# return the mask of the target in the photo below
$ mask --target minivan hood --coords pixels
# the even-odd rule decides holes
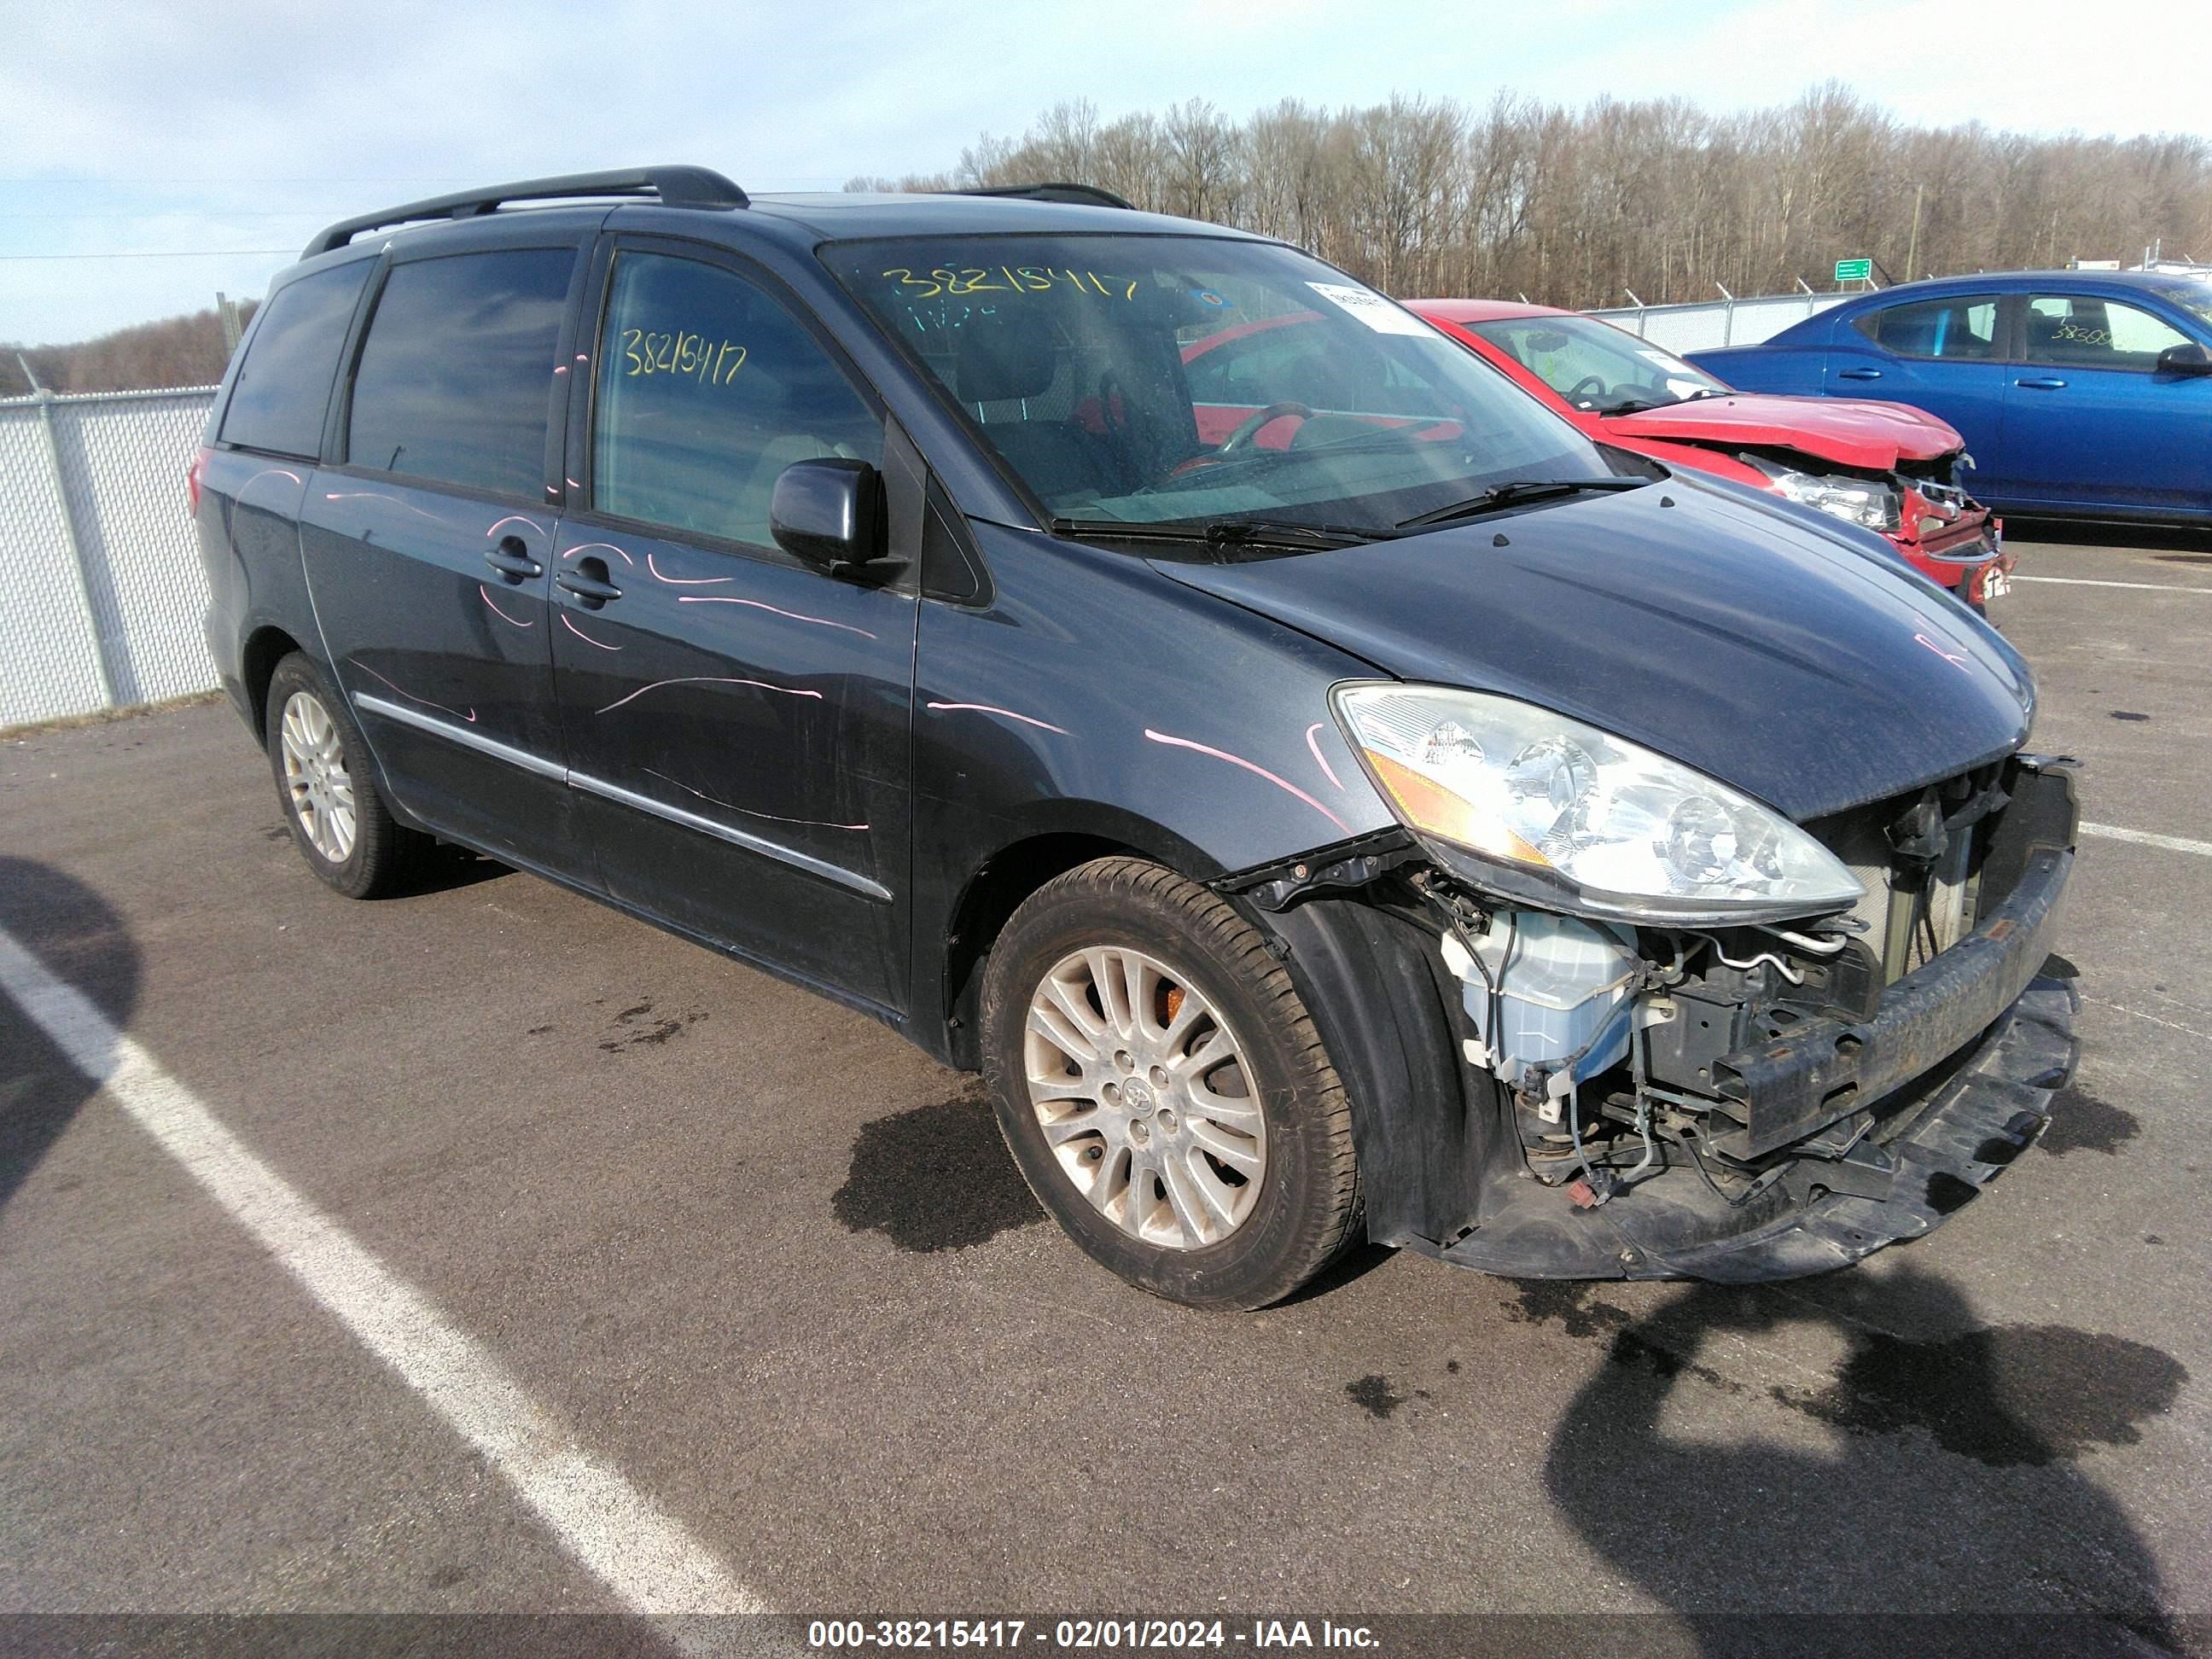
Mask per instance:
[[[1605,432],[1624,437],[1742,447],[1785,447],[1833,464],[1879,471],[1893,471],[1901,461],[1929,461],[1964,448],[1963,440],[1955,428],[1933,416],[1904,404],[1741,393],[1689,400],[1677,404],[1601,418]]]
[[[1222,564],[1154,560],[1162,573],[1326,641],[1396,678],[1496,692],[1543,705],[1667,754],[1804,821],[1948,776],[2018,748],[2030,727],[2035,690],[2028,666],[2004,640],[1952,599],[1888,556],[1680,476],[1634,490],[1570,501],[1361,546]]]

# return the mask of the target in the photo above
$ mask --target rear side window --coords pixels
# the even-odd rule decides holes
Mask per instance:
[[[399,264],[393,269],[376,304],[355,375],[346,456],[349,464],[424,479],[535,496],[541,491],[557,338],[576,255],[572,249],[528,249],[463,254]]]
[[[343,339],[374,260],[363,259],[298,278],[271,296],[234,383],[219,437],[225,443],[304,459],[317,458]]]
[[[687,258],[627,252],[616,263],[598,365],[592,487],[593,504],[599,511],[676,530],[768,547],[769,507],[775,478],[798,460],[837,457],[880,463],[882,423],[811,332],[774,295],[732,271]]]
[[[1996,356],[1996,297],[1990,295],[1959,297],[1910,303],[1879,310],[1855,319],[1854,327],[1885,349],[1899,356],[1947,359],[1989,359]]]

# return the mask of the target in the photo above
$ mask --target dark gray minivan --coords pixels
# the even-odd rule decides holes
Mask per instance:
[[[356,897],[392,891],[433,837],[475,848],[832,996],[985,1079],[1024,1176],[1079,1244],[1136,1285],[1196,1305],[1255,1308],[1290,1293],[1359,1237],[1519,1276],[1774,1278],[1826,1269],[1938,1224],[2039,1133],[2073,1060],[2071,971],[2051,954],[2076,819],[2068,764],[2028,752],[2033,680],[2004,640],[1869,535],[1590,443],[1480,361],[1347,275],[1272,240],[1140,213],[1079,185],[960,196],[752,198],[717,173],[672,167],[483,189],[337,224],[276,281],[231,368],[191,477],[216,659],[317,875]]]

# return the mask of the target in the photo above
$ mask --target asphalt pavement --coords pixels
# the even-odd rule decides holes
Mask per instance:
[[[2084,1647],[2212,1651],[2212,553],[2200,537],[2016,542],[2025,580],[1997,615],[2041,677],[2036,746],[2081,757],[2087,820],[2081,848],[2061,947],[2081,968],[2082,1064],[2046,1139],[1938,1233],[1843,1273],[1777,1287],[1516,1284],[1370,1249],[1297,1301],[1256,1316],[1202,1315],[1152,1300],[1088,1263],[1036,1210],[973,1087],[872,1023],[526,876],[458,857],[412,896],[351,904],[314,882],[288,842],[266,764],[226,705],[0,739],[0,930],[90,1003],[79,1028],[131,1060],[104,1089],[45,1022],[0,995],[0,1613],[601,1613],[681,1604],[772,1609],[800,1649],[809,1619],[1060,1614],[1233,1620],[1229,1646],[1254,1645],[1251,1615],[1669,1614],[1618,1629],[1694,1651],[1717,1614],[2051,1614]],[[95,1627],[15,1620],[0,1644],[80,1645]],[[254,1629],[184,1620],[159,1637],[185,1649]],[[639,1643],[716,1639],[640,1626]],[[622,1620],[568,1627],[620,1644]]]

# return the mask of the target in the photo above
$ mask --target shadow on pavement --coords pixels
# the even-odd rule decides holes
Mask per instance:
[[[410,872],[410,878],[398,896],[404,898],[420,897],[461,889],[514,874],[513,867],[468,848],[443,842],[431,849]]]
[[[2148,551],[2154,557],[2164,557],[2184,569],[2193,564],[2212,568],[2212,529],[2198,526],[2043,519],[2011,512],[2003,515],[2006,543],[2027,542]]]
[[[0,856],[0,927],[53,975],[82,993],[118,1027],[126,1027],[137,1004],[141,978],[141,953],[115,912],[93,890],[52,866],[23,858]],[[0,991],[0,1208],[4,1206],[99,1085],[83,1075],[11,999]]]
[[[1918,1269],[1877,1277],[1862,1270],[1790,1288],[1697,1285],[1659,1310],[1638,1317],[1604,1300],[1602,1285],[1522,1283],[1515,1316],[1603,1346],[1606,1360],[1570,1404],[1548,1449],[1547,1487],[1580,1534],[1620,1573],[1686,1618],[1707,1651],[1741,1651],[1761,1623],[1747,1613],[1956,1613],[1960,1649],[1981,1649],[1998,1626],[2019,1621],[2004,1641],[2047,1650],[2124,1651],[2191,1644],[2171,1614],[2154,1558],[2127,1516],[2078,1464],[2085,1451],[2137,1443],[2142,1424],[2170,1408],[2189,1373],[2161,1350],[2117,1337],[2051,1325],[1982,1326],[1954,1286]],[[1747,1383],[1740,1350],[1763,1347],[1772,1375],[1822,1328],[1844,1348],[1838,1364],[1806,1367],[1802,1382]],[[1880,1639],[1860,1619],[1830,1632]],[[1816,1449],[1796,1418],[1824,1426]]]

